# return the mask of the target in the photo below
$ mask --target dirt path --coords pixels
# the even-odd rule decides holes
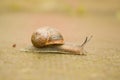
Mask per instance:
[[[120,35],[119,37],[120,31],[120,22],[116,17],[112,16],[91,16],[87,16],[75,17],[62,15],[54,14],[35,14],[17,13],[15,14],[4,14],[0,15],[0,37],[1,35],[0,42],[0,80],[62,80],[60,79],[67,80],[98,80],[119,80],[120,78]],[[86,56],[71,55],[57,54],[30,53],[20,52],[19,49],[23,48],[26,46],[31,44],[30,40],[31,34],[33,31],[41,26],[45,26],[46,25],[52,26],[58,29],[64,35],[65,41],[69,41],[73,42],[80,43],[83,41],[86,36],[93,35],[93,38],[88,44],[85,48],[86,48],[88,52]],[[15,48],[12,47],[13,44],[17,44]]]

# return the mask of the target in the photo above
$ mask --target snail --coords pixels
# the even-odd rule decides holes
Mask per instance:
[[[53,28],[49,27],[43,27],[38,29],[34,32],[33,33],[31,37],[31,41],[33,45],[34,46],[30,46],[24,49],[22,49],[22,51],[29,52],[43,52],[58,53],[62,53],[77,54],[84,54],[85,50],[84,49],[85,44],[93,37],[91,36],[88,40],[88,37],[86,37],[85,41],[80,45],[81,44],[76,44],[68,42],[65,42],[61,33],[57,30]]]

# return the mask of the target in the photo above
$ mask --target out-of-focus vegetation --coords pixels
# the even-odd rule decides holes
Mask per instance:
[[[11,0],[1,0],[0,3],[0,13],[7,12],[39,12],[37,13],[41,12],[39,13],[43,12],[47,12],[51,13],[51,12],[56,13],[60,13],[75,14],[83,14],[85,12],[85,8],[83,6],[79,6],[76,8],[75,8],[70,4],[66,1],[62,0],[17,0],[19,1]]]
[[[119,6],[120,0],[73,0],[75,1],[69,0],[0,0],[0,13],[17,12],[24,12],[45,13],[59,13],[71,15],[82,15],[87,14],[102,15],[102,16],[104,15],[108,16],[109,15],[115,15],[119,20],[120,14],[120,4]]]
[[[116,16],[120,21],[120,12],[119,10],[116,14]]]

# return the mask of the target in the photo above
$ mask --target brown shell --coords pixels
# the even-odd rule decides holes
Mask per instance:
[[[55,29],[48,27],[42,27],[44,28],[40,28],[33,33],[31,39],[32,43],[34,46],[40,48],[38,47],[43,47],[49,45],[60,44],[64,44],[64,40],[62,35]]]

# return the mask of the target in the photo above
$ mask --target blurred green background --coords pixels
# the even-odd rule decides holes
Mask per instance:
[[[18,0],[20,1],[16,0],[1,0],[0,3],[0,13],[4,13],[17,12],[21,12],[38,13],[57,13],[73,15],[81,15],[86,14],[103,15],[114,15],[118,17],[119,19],[120,13],[120,4],[119,6],[120,1],[118,0],[73,0],[75,1],[69,0]]]

